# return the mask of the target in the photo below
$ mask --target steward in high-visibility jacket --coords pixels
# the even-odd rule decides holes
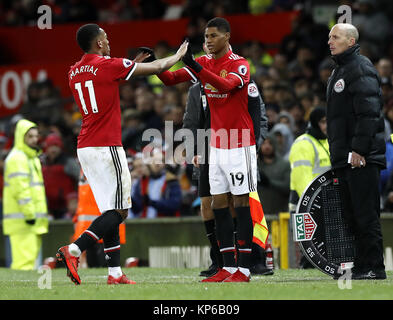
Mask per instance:
[[[73,221],[75,224],[74,229],[74,233],[72,241],[75,241],[90,225],[97,217],[101,215],[90,186],[88,182],[81,169],[78,190],[78,204],[76,212],[74,216]],[[120,223],[119,228],[120,244],[124,244],[126,242],[125,227],[125,223]],[[102,239],[98,242],[103,243]]]
[[[44,183],[43,178],[41,164],[38,157],[41,152],[38,147],[38,130],[36,124],[27,120],[23,119],[16,124],[14,146],[5,160],[4,169],[3,212],[3,231],[5,235],[9,235],[11,247],[12,261],[11,268],[19,270],[30,270],[34,269],[36,260],[39,254],[42,242],[41,235],[48,232],[48,214]]]
[[[316,107],[310,114],[310,120],[305,134],[302,135],[297,138],[292,145],[289,156],[289,160],[291,165],[290,187],[289,212],[295,212],[297,204],[304,190],[314,178],[330,169],[331,167],[329,148],[326,133],[326,111],[324,107]]]

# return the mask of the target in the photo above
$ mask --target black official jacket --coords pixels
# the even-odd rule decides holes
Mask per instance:
[[[382,94],[380,86],[380,78],[375,68],[368,58],[359,54],[360,48],[358,43],[341,54],[332,57],[337,65],[328,81],[327,90],[327,122],[328,138],[332,168],[338,168],[347,166],[349,152],[354,151],[366,158],[366,163],[373,163],[379,165],[383,168],[386,166],[384,132],[384,124],[382,112]]]

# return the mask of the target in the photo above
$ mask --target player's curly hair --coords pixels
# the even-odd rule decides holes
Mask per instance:
[[[209,20],[206,26],[206,28],[211,27],[215,27],[221,32],[231,32],[230,24],[229,23],[226,19],[220,17],[216,17],[210,20]]]
[[[76,34],[76,38],[77,42],[80,47],[84,52],[88,52],[91,48],[92,41],[98,36],[101,28],[96,24],[85,24],[79,28]]]

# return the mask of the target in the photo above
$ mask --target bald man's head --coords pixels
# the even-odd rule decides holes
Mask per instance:
[[[343,52],[357,43],[359,36],[358,30],[352,24],[344,23],[340,23],[333,26],[329,34],[329,39],[328,44],[332,55],[337,55]]]

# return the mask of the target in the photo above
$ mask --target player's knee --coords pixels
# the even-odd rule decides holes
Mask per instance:
[[[249,194],[247,193],[248,194],[238,195],[233,195],[233,204],[235,208],[241,207],[245,207],[249,206]]]
[[[123,221],[128,217],[128,210],[126,209],[117,209],[116,211],[120,214]]]
[[[212,197],[201,197],[201,215],[204,221],[205,220],[209,220],[214,218],[214,215],[212,209]]]
[[[216,195],[212,196],[212,201],[211,205],[212,209],[218,209],[225,208],[229,206],[229,203],[227,194],[222,194],[220,195]]]

